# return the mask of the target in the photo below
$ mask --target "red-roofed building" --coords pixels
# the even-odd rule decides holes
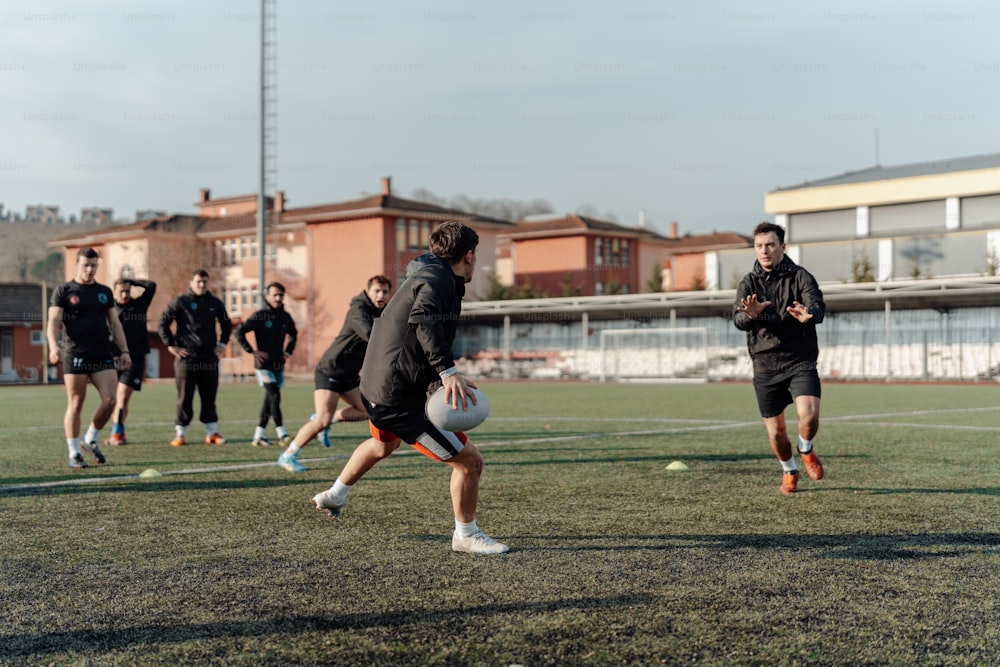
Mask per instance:
[[[43,378],[48,364],[43,355],[45,334],[42,326],[43,318],[43,289],[41,285],[21,283],[0,283],[0,383],[37,382]]]
[[[350,299],[362,291],[371,275],[385,274],[398,288],[410,260],[425,252],[431,231],[446,220],[461,220],[480,233],[480,264],[491,264],[496,251],[496,235],[513,227],[513,223],[398,197],[392,193],[390,179],[385,177],[379,194],[318,206],[289,209],[283,192],[265,200],[270,212],[265,243],[267,280],[281,282],[287,289],[286,307],[300,327],[299,344],[288,368],[292,371],[310,371],[342,326]],[[210,289],[226,303],[231,318],[238,321],[259,308],[258,253],[256,233],[256,195],[212,199],[208,189],[202,189],[197,204],[200,214],[162,216],[126,225],[58,239],[49,244],[65,249],[67,280],[74,274],[76,251],[82,247],[93,246],[103,257],[97,280],[108,285],[124,274],[158,281],[158,294],[149,312],[151,333],[168,300],[187,289],[192,271],[202,267],[210,272]],[[223,365],[226,373],[252,374],[252,359],[232,344]],[[150,375],[157,366],[161,377],[172,375],[172,361],[153,332],[150,341],[160,353],[158,360],[150,359]],[[488,281],[480,270],[469,287],[468,300],[485,295]]]
[[[523,289],[529,287],[542,291],[548,296],[590,295],[649,292],[648,283],[659,275],[665,257],[672,245],[671,240],[642,227],[630,228],[614,223],[574,214],[536,220],[518,221],[514,230],[501,236],[505,246],[498,261],[497,277],[500,282]]]

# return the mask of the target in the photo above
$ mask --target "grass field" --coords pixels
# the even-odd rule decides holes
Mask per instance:
[[[487,458],[478,522],[513,549],[501,557],[452,553],[447,469],[402,449],[359,483],[338,522],[311,508],[309,498],[331,484],[350,450],[366,433],[365,423],[336,425],[331,451],[313,442],[301,455],[310,471],[294,476],[272,465],[279,452],[248,445],[261,395],[256,385],[223,385],[219,404],[226,446],[171,448],[173,387],[150,385],[135,397],[127,447],[106,449],[108,466],[70,472],[60,424],[65,401],[61,387],[3,388],[0,460],[0,664],[93,665],[163,664],[308,665],[424,664],[995,665],[1000,661],[1000,391],[994,386],[826,385],[817,450],[826,462],[827,478],[817,483],[804,478],[795,497],[779,495],[780,469],[770,454],[749,385],[642,385],[484,384],[493,406],[493,417],[472,434]],[[285,417],[293,431],[311,411],[311,386],[295,385],[284,390]],[[150,467],[164,474],[152,480],[136,476]],[[679,459],[689,471],[665,469]]]

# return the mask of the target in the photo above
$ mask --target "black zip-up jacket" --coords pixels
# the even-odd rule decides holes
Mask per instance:
[[[239,344],[246,352],[253,354],[254,349],[247,340],[246,335],[249,331],[254,333],[257,349],[268,353],[268,358],[264,363],[254,358],[254,367],[259,370],[282,371],[285,365],[285,355],[291,356],[295,348],[297,337],[297,329],[293,319],[283,307],[275,308],[268,305],[254,313],[244,322],[235,329],[233,336]],[[288,341],[286,346],[286,336]]]
[[[793,361],[815,361],[818,357],[816,326],[824,320],[825,306],[822,293],[815,278],[807,271],[786,256],[772,271],[766,272],[756,260],[753,270],[742,278],[737,288],[733,317],[736,328],[747,332],[748,351],[755,364],[778,365]],[[739,310],[742,300],[751,294],[756,294],[759,301],[773,302],[755,319]],[[786,311],[796,301],[804,305],[814,317],[806,323],[801,323]]]
[[[165,345],[186,349],[194,360],[210,360],[216,358],[215,348],[220,342],[223,346],[228,343],[232,330],[232,325],[223,302],[209,292],[200,296],[196,295],[190,290],[174,298],[161,315],[157,332]],[[171,332],[170,325],[176,321],[176,332]],[[216,332],[216,322],[218,322],[220,331]]]
[[[360,374],[375,318],[381,315],[382,309],[377,309],[366,293],[362,292],[351,300],[348,312],[340,332],[323,355],[317,365],[317,370],[324,375],[341,380],[354,380]]]
[[[454,273],[446,261],[432,254],[425,254],[411,261],[407,268],[406,278],[373,326],[361,377],[361,392],[368,401],[377,405],[389,405],[402,411],[423,410],[427,391],[431,384],[440,380],[439,373],[454,367],[451,347],[455,338],[465,289],[464,279]]]
[[[148,336],[148,309],[156,293],[157,284],[153,281],[136,279],[132,278],[129,282],[133,285],[140,287],[145,291],[138,297],[131,299],[124,305],[115,305],[118,318],[122,325],[129,352],[133,362],[150,351]],[[112,343],[116,356],[120,356],[120,350]]]

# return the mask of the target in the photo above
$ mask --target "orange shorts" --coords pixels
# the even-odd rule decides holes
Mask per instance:
[[[464,432],[439,432],[436,434],[428,434],[430,437],[428,443],[431,447],[426,446],[419,442],[407,443],[412,447],[425,456],[437,461],[444,461],[448,459],[432,451],[432,448],[437,449],[437,447],[433,447],[434,436],[447,434],[452,435],[463,445],[467,444],[468,438]],[[371,436],[380,442],[390,444],[401,439],[393,433],[379,428],[370,421],[369,423]]]

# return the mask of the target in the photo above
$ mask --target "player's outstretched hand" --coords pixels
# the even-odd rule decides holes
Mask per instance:
[[[756,294],[751,294],[741,300],[741,304],[738,308],[739,311],[744,312],[752,319],[760,315],[773,302],[769,301],[760,302]]]
[[[794,301],[792,306],[787,307],[787,312],[797,319],[800,323],[805,323],[814,318],[813,315],[806,306],[796,301]]]

